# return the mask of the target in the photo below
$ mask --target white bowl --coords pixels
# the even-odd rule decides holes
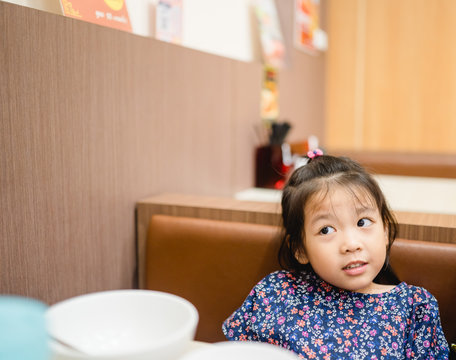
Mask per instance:
[[[198,313],[195,307],[185,299],[167,293],[145,290],[116,290],[89,294],[76,297],[58,303],[49,307],[46,313],[49,334],[54,337],[81,350],[84,354],[78,353],[51,340],[51,350],[53,354],[53,359],[63,359],[132,360],[152,359],[161,360],[175,359],[185,351],[194,337],[198,320]]]
[[[257,359],[266,360],[297,360],[299,359],[298,355],[290,351],[275,345],[267,344],[269,343],[246,341],[226,341],[199,348],[188,353],[178,360],[253,360]]]

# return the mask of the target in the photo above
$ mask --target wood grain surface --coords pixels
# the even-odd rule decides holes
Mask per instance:
[[[146,196],[167,191],[205,195],[229,196],[242,189],[253,186],[254,150],[258,143],[253,126],[258,124],[262,70],[261,64],[239,62],[116,30],[0,1],[0,292],[31,296],[51,304],[76,295],[95,291],[136,287],[137,275],[135,232],[135,203]],[[301,125],[295,127],[305,135],[309,132],[320,136],[323,113],[323,59],[297,56],[292,65],[312,75],[306,85],[291,73],[280,82],[283,89],[315,89],[311,83],[318,83],[316,97],[298,108],[285,104],[281,110]],[[308,121],[310,112],[315,121]]]
[[[456,41],[456,2],[452,0],[442,0],[429,2],[412,0],[388,0],[376,1],[354,0],[328,0],[328,33],[329,43],[327,67],[326,132],[327,147],[333,150],[381,151],[456,154],[456,108],[454,98],[456,94],[456,71],[454,65],[456,58],[456,49],[449,45]]]
[[[138,258],[139,269],[144,269],[146,239],[150,219],[153,214],[159,214],[210,219],[263,224],[281,226],[281,208],[279,202],[262,202],[239,200],[231,198],[169,193],[162,193],[140,200],[137,204],[137,224]],[[447,243],[456,243],[456,215],[432,214],[405,212],[394,212],[399,226],[398,238]],[[139,271],[139,286],[144,285],[144,279],[142,271]]]

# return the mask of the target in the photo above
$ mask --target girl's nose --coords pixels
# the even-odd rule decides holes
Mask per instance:
[[[348,253],[360,251],[362,248],[362,242],[358,239],[356,235],[352,233],[347,233],[343,238],[341,245],[341,251],[343,254]]]

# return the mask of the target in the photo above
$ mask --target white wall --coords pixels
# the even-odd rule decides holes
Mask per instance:
[[[247,62],[260,61],[260,46],[255,19],[251,10],[251,0],[183,0],[182,19],[183,36],[181,45],[190,48],[217,55]],[[137,35],[155,37],[155,10],[158,0],[125,0],[128,11],[133,32]],[[58,14],[62,14],[59,0],[3,0],[12,3]]]
[[[250,8],[250,0],[184,0],[183,15],[183,45],[187,47],[243,61],[255,61],[259,60],[259,44],[255,20]]]

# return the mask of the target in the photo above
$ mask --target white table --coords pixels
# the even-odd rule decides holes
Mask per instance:
[[[386,197],[392,209],[396,211],[446,214],[456,214],[456,179],[415,177],[407,176],[377,175],[375,177]],[[274,202],[280,202],[281,196],[281,191],[272,189],[250,188],[235,194],[235,198],[239,200]]]

